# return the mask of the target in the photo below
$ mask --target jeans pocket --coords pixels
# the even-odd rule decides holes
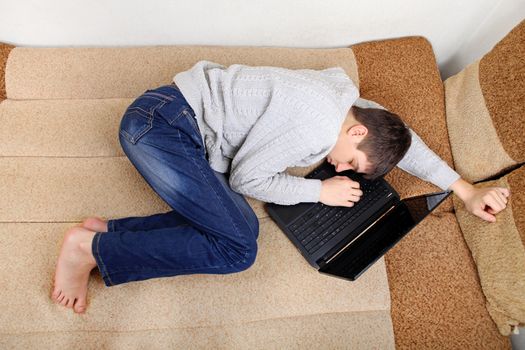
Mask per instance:
[[[140,138],[144,135],[152,128],[153,124],[153,116],[147,113],[140,109],[128,108],[121,121],[120,125],[119,132],[125,139],[133,144],[136,144]]]
[[[147,90],[146,92],[133,101],[133,102],[127,109],[121,121],[119,132],[125,139],[133,144],[136,144],[140,138],[144,135],[152,128],[154,111],[169,101],[163,96],[156,96],[156,94],[151,94],[151,90]]]

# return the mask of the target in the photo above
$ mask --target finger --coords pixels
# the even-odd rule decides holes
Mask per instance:
[[[362,190],[358,189],[356,189],[352,188],[349,192],[349,196],[350,195],[361,197],[363,194]]]
[[[510,195],[510,190],[507,188],[500,187],[499,189],[501,194],[502,193],[505,197],[509,197]]]
[[[338,175],[339,176],[333,176],[339,180],[343,181],[349,185],[353,188],[359,188],[360,186],[359,182],[355,181],[351,179],[346,176],[342,176]]]
[[[354,202],[349,201],[345,201],[345,202],[340,203],[340,206],[347,207],[352,207],[354,206]]]
[[[508,193],[508,189],[507,192],[503,191],[507,189],[499,187],[493,187],[495,188],[491,188],[491,190],[486,194],[490,194],[494,196],[495,197],[497,197],[498,201],[504,204],[504,208],[508,200],[507,199],[506,193]]]
[[[345,178],[347,179],[349,184],[351,188],[359,189],[360,187],[360,186],[359,182],[351,180],[352,179]]]
[[[498,212],[499,212],[505,208],[506,206],[506,204],[503,199],[499,194],[498,192],[492,192],[490,197],[491,197],[493,201],[491,202],[496,206],[491,205],[492,208]]]
[[[505,205],[506,206],[508,202],[508,200],[506,196],[502,193],[501,192],[497,192],[498,197],[500,198]]]
[[[493,214],[497,214],[497,212],[493,209],[491,207],[487,207],[486,211],[489,213],[495,215]]]
[[[359,196],[354,195],[350,195],[348,199],[349,201],[353,202],[357,202],[359,201],[361,197]]]
[[[473,212],[475,215],[484,220],[490,222],[495,222],[496,220],[495,216],[483,210],[478,210]]]
[[[501,209],[501,205],[493,195],[492,193],[487,193],[481,198],[479,209],[486,211],[488,210],[487,206],[488,207],[492,208],[496,213],[500,211]]]
[[[504,203],[507,204],[508,202],[508,198],[507,200],[508,195],[508,191],[507,189],[507,194],[506,194],[502,191],[497,191],[497,195],[501,198]]]

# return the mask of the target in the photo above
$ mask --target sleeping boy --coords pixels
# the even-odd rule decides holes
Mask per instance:
[[[149,185],[173,210],[149,216],[104,220],[94,217],[67,231],[57,263],[52,300],[79,313],[85,312],[87,305],[87,288],[90,271],[97,266],[106,286],[148,279],[188,274],[224,274],[242,271],[250,267],[256,259],[259,221],[243,196],[249,196],[262,201],[288,205],[303,202],[319,202],[333,206],[351,206],[363,196],[358,184],[343,175],[324,180],[301,178],[284,173],[287,167],[308,166],[326,158],[338,172],[352,169],[372,179],[384,175],[396,166],[443,189],[453,190],[470,212],[489,222],[495,222],[495,215],[506,207],[509,189],[497,187],[477,189],[463,179],[431,150],[398,116],[381,108],[366,108],[368,102],[360,99],[358,89],[342,68],[337,67],[321,70],[294,70],[277,67],[236,65],[226,66],[202,60],[190,69],[175,75],[173,84],[146,91],[129,106],[121,120],[119,140],[127,157]]]

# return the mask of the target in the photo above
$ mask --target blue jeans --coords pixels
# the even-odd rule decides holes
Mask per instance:
[[[120,144],[130,161],[149,185],[174,210],[145,217],[131,217],[108,220],[108,232],[95,234],[92,245],[92,251],[106,286],[153,278],[190,274],[224,274],[237,272],[247,269],[255,262],[259,224],[257,217],[242,195],[233,191],[229,186],[226,174],[215,172],[208,163],[205,150],[193,110],[173,83],[153,90],[148,90],[129,106],[121,121],[119,135]]]

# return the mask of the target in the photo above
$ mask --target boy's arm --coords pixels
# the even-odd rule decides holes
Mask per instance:
[[[500,187],[476,188],[466,181],[435,153],[428,148],[428,147],[414,131],[410,129],[412,137],[412,142],[410,147],[404,157],[397,165],[401,169],[426,181],[430,182],[444,190],[452,190],[465,204],[466,209],[473,214],[484,220],[491,222],[496,222],[494,215],[506,208],[507,198],[510,194],[508,189]],[[364,108],[385,108],[375,102],[359,98],[355,104]]]
[[[398,163],[398,167],[422,179],[430,182],[444,190],[452,190],[465,204],[466,209],[471,213],[489,222],[496,222],[495,215],[506,207],[507,199],[510,193],[508,189],[501,187],[477,188],[461,178],[459,174],[452,169],[438,156],[432,151],[428,147],[414,131],[410,130],[412,137],[412,144],[402,160]]]
[[[308,137],[304,129],[308,126],[294,127],[290,125],[277,127],[267,132],[268,125],[256,124],[250,133],[232,161],[231,172],[229,181],[232,189],[237,192],[266,202],[288,205],[304,202],[316,203],[320,200],[321,189],[322,185],[321,180],[292,176],[283,172],[289,167],[293,166],[299,161],[309,157],[316,157],[316,140]],[[266,131],[261,133],[261,129]],[[321,159],[322,155],[317,158]]]
[[[443,160],[429,148],[417,134],[410,128],[411,138],[411,144],[407,152],[397,165],[401,169],[421,179],[429,182],[437,186],[443,190],[448,190],[453,183],[460,179],[460,175],[455,171]]]
[[[466,209],[473,214],[488,222],[495,222],[496,220],[495,214],[496,214],[505,209],[510,192],[507,188],[501,187],[476,188],[471,184],[460,178],[451,185],[450,188],[465,204]]]

